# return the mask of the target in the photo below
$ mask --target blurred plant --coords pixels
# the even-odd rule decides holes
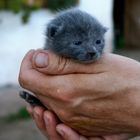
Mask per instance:
[[[23,23],[27,23],[29,19],[31,12],[38,9],[43,8],[41,7],[47,8],[53,11],[55,11],[61,9],[67,8],[73,6],[75,6],[78,2],[80,0],[0,0],[0,10],[7,10],[11,11],[15,13],[19,13],[18,12],[22,11],[23,15],[22,14],[22,19]]]
[[[44,0],[0,0],[0,10],[7,10],[11,11],[15,13],[17,13],[21,11],[23,12],[22,19],[23,23],[29,22],[28,21],[29,17],[32,11],[36,10],[42,7],[43,5]]]
[[[125,9],[125,1],[123,0],[114,0],[113,3],[113,14],[114,30],[114,44],[116,49],[124,48],[125,44],[125,40],[124,31],[125,28],[124,25]]]
[[[123,34],[121,34],[123,33],[119,34],[119,36],[115,36],[115,42],[114,42],[117,50],[118,49],[124,48],[125,44],[125,39]]]
[[[47,1],[47,5],[48,9],[53,10],[51,11],[55,11],[67,8],[74,6],[78,4],[79,0],[45,0]]]
[[[8,114],[10,115],[4,117],[5,122],[10,122],[8,123],[17,121],[22,120],[29,119],[30,117],[29,113],[27,112],[25,107],[24,107],[20,109],[19,110],[17,113]]]

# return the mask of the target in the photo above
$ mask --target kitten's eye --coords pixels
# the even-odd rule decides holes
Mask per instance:
[[[96,40],[96,44],[98,45],[101,44],[101,40]]]
[[[76,41],[75,40],[74,45],[81,45],[82,43],[82,41]]]

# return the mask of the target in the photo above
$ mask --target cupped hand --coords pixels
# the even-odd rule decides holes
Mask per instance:
[[[35,107],[29,106],[27,108],[28,111],[31,115],[40,131],[50,140],[128,140],[128,139],[133,137],[133,135],[129,134],[120,134],[104,136],[94,137],[86,137],[79,134],[72,129],[66,125],[59,122],[57,116],[53,113],[50,111],[44,109],[44,108],[37,106],[39,107]]]
[[[85,136],[96,136],[112,134],[123,133],[140,133],[140,125],[139,121],[140,113],[139,114],[140,105],[139,101],[140,95],[139,93],[140,89],[140,65],[138,62],[128,58],[117,55],[111,54],[104,54],[100,60],[92,64],[81,64],[65,58],[57,56],[51,52],[40,50],[36,51],[30,51],[24,58],[22,63],[19,77],[19,81],[21,86],[35,93],[38,98],[42,101],[47,108],[55,113],[61,121],[81,134]]]

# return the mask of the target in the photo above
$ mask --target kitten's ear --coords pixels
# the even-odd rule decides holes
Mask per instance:
[[[50,24],[49,26],[48,24],[47,32],[47,36],[52,38],[61,32],[63,28],[62,25],[60,25]]]
[[[109,29],[110,28],[104,27],[103,28],[103,32],[106,33]]]

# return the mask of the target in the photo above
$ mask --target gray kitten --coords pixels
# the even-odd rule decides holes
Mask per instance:
[[[96,19],[87,13],[76,9],[72,9],[61,13],[54,19],[48,24],[47,31],[47,35],[46,44],[44,49],[50,50],[59,55],[77,60],[81,62],[91,62],[96,60],[99,59],[103,51],[104,45],[105,47],[104,35],[106,31],[106,28],[101,25]]]
[[[105,43],[104,40],[104,35],[106,31],[106,28],[101,25],[97,20],[88,14],[79,10],[74,9],[63,12],[59,15],[53,20],[48,24],[47,31],[47,37],[45,47],[44,49],[49,50],[59,55],[70,58],[76,60],[80,62],[92,62],[100,58],[101,54],[102,54]],[[33,106],[44,106],[37,98],[25,91],[20,91],[20,96]]]

